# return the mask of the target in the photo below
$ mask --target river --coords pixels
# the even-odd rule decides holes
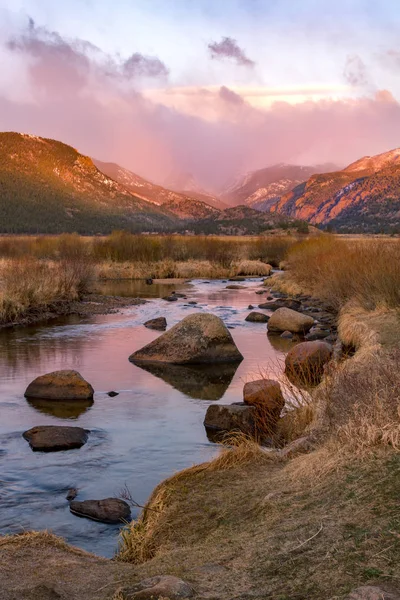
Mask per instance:
[[[226,282],[193,280],[189,283],[154,285],[129,281],[106,282],[101,286],[103,293],[150,298],[148,303],[123,309],[121,313],[83,318],[72,316],[38,326],[2,329],[0,336],[0,534],[46,529],[65,538],[69,543],[100,555],[112,557],[117,548],[119,527],[79,518],[71,514],[65,497],[69,488],[78,488],[78,500],[117,497],[125,485],[139,504],[143,504],[155,486],[163,479],[181,469],[212,458],[219,449],[207,439],[203,423],[206,408],[211,402],[230,403],[242,400],[242,390],[245,382],[259,377],[261,372],[275,376],[291,343],[279,338],[268,339],[265,324],[245,322],[249,304],[258,305],[265,297],[254,293],[260,289],[261,279],[257,278],[241,283],[243,290],[227,290]],[[222,370],[219,364],[212,370],[168,369],[161,375],[133,365],[127,360],[130,354],[161,334],[143,327],[143,323],[152,317],[165,316],[169,327],[196,311],[210,312],[220,317],[231,330],[232,335],[245,360],[238,366]],[[59,369],[77,369],[95,388],[95,397],[92,406],[31,404],[24,397],[25,388],[36,376]],[[79,450],[53,453],[33,452],[21,434],[34,425],[78,425],[91,431],[88,443]],[[159,298],[173,290],[186,293],[187,299],[169,303]],[[106,393],[113,390],[120,393],[112,399]],[[198,301],[196,306],[186,304],[190,300]]]

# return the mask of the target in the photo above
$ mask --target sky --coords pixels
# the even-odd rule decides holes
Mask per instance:
[[[192,173],[203,188],[218,192],[244,173],[280,162],[309,165],[332,162],[342,167],[356,159],[400,146],[400,6],[398,0],[70,0],[63,4],[51,0],[0,0],[0,131],[18,131],[58,139],[97,159],[116,162],[151,180],[165,184],[181,172]]]

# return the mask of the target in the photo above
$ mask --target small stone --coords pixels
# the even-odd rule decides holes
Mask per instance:
[[[244,286],[232,284],[233,285],[227,285],[225,289],[234,290],[238,290],[245,289]]]
[[[245,319],[245,321],[252,322],[264,323],[268,322],[270,318],[269,316],[259,312],[251,312]]]
[[[119,395],[119,393],[115,391],[111,391],[106,394],[110,397],[115,397]]]
[[[78,490],[75,488],[71,488],[70,490],[69,488],[66,498],[66,500],[70,502],[71,501],[75,499],[78,493]]]
[[[23,437],[27,440],[34,451],[41,451],[45,452],[60,451],[79,448],[87,442],[88,436],[88,430],[79,427],[59,426],[36,426],[24,432]]]
[[[280,336],[281,338],[286,339],[293,339],[293,333],[292,333],[289,331],[284,331]]]
[[[177,301],[178,299],[175,295],[171,295],[169,296],[165,296],[162,298],[164,301],[171,302]]]
[[[199,304],[195,301],[189,301],[188,304],[191,305],[196,305]]]
[[[156,317],[158,318],[151,319],[145,322],[144,325],[147,328],[155,330],[165,331],[167,324],[165,317]]]
[[[249,306],[248,304],[248,310],[251,310],[255,308],[254,306],[250,304]]]
[[[70,504],[70,511],[77,516],[84,517],[89,519],[106,523],[116,523],[129,520],[131,516],[131,512],[129,504],[121,499],[113,498],[108,498],[101,500],[93,500],[77,501],[73,500]]]
[[[229,277],[229,281],[236,281],[236,282],[240,281],[244,281],[246,280],[246,276],[234,276],[230,278]]]
[[[133,586],[126,587],[119,590],[120,594],[124,600],[182,600],[193,597],[194,591],[191,586],[182,580],[172,576],[158,576],[146,579]]]

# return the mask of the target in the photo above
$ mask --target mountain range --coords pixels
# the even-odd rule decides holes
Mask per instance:
[[[336,229],[340,232],[400,231],[400,148],[374,156],[367,156],[340,170],[333,165],[302,166],[281,164],[251,172],[235,182],[218,198],[198,188],[193,175],[184,173],[170,178],[173,190],[151,182],[117,164],[104,162],[85,156],[62,142],[21,133],[0,132],[0,233],[54,233],[74,231],[85,234],[103,234],[119,228],[134,232],[166,232],[191,231],[197,233],[254,234],[273,229],[298,227],[299,221],[305,221],[322,228]]]

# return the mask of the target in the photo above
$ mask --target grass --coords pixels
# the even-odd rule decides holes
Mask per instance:
[[[289,286],[294,287],[328,302],[334,308],[338,310],[350,300],[357,301],[364,309],[371,310],[384,306],[391,308],[400,306],[400,239],[371,239],[349,240],[327,235],[303,241],[289,249],[286,261],[288,270],[286,277]]]
[[[91,264],[81,259],[63,259],[57,262],[40,260],[28,257],[4,261],[0,265],[0,324],[6,324],[15,322],[45,313],[58,305],[71,302],[80,298],[83,293],[87,291],[92,274]]]

